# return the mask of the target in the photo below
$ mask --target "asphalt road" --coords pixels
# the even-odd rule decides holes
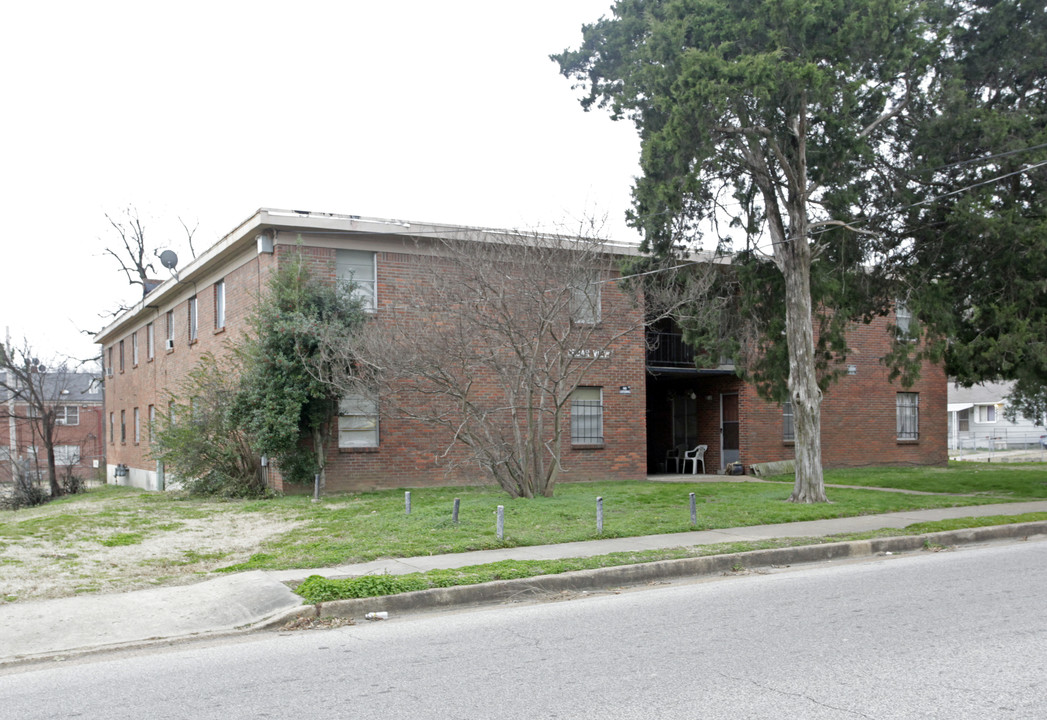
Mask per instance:
[[[33,666],[0,676],[0,718],[531,718],[1047,718],[1047,540],[1015,543],[736,576],[545,604],[528,604],[401,618],[338,629],[257,636],[226,644],[198,645],[84,661]]]

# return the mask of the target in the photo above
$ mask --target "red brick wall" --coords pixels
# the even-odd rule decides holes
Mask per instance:
[[[602,287],[602,325],[609,337],[635,327],[634,331],[611,344],[609,358],[595,361],[582,385],[603,387],[604,439],[603,446],[579,448],[571,447],[569,411],[563,415],[561,482],[598,479],[638,479],[646,476],[646,450],[644,364],[644,349],[639,312],[612,282]],[[336,441],[328,456],[327,490],[340,491],[413,486],[490,483],[490,479],[476,467],[451,467],[463,454],[451,452],[450,458],[442,457],[449,443],[449,436],[441,429],[410,419],[382,416],[379,449],[338,449]],[[399,252],[378,252],[377,261],[378,323],[417,302],[417,294],[424,291],[429,270],[424,266],[434,261],[428,257]],[[493,381],[480,381],[476,393],[497,393]],[[629,395],[619,392],[622,386],[630,388]],[[322,263],[322,251],[316,258]]]
[[[78,423],[74,425],[59,425],[54,428],[54,446],[77,446],[80,450],[80,462],[73,467],[74,475],[83,478],[93,477],[95,470],[93,464],[96,459],[104,469],[104,455],[102,409],[100,402],[78,402],[72,400],[58,404],[78,407]],[[20,458],[27,457],[28,447],[38,447],[40,468],[46,474],[46,458],[44,446],[27,420],[15,419],[16,444],[15,455]],[[0,403],[0,446],[8,447],[10,440],[8,405]],[[11,481],[10,462],[2,461],[0,465],[0,481]],[[15,418],[28,414],[25,405],[15,405]],[[61,466],[57,468],[60,478],[65,469]]]
[[[927,362],[923,365],[919,380],[909,389],[888,381],[888,369],[879,361],[886,351],[889,338],[886,319],[878,319],[868,325],[860,324],[848,335],[852,350],[847,364],[855,366],[856,374],[842,376],[825,392],[822,409],[822,451],[824,467],[854,467],[880,465],[944,465],[947,461],[947,380],[941,367]],[[742,462],[746,464],[794,458],[792,443],[783,442],[782,407],[760,400],[752,388],[747,387],[742,398]],[[896,439],[896,397],[899,392],[919,392],[919,439],[915,441]]]
[[[105,376],[106,412],[104,424],[107,461],[110,466],[121,464],[147,471],[156,471],[156,462],[149,454],[149,436],[148,419],[149,405],[155,405],[157,415],[168,412],[171,393],[180,394],[180,382],[207,351],[221,356],[226,342],[234,340],[245,328],[245,320],[265,285],[268,270],[272,265],[271,256],[251,253],[239,258],[225,275],[216,275],[204,283],[188,284],[175,303],[151,308],[151,315],[141,320],[135,328],[103,348],[104,358],[108,364],[108,347],[114,347],[112,376]],[[224,328],[215,328],[214,282],[224,278],[225,287],[226,323]],[[189,343],[188,302],[194,291],[197,298],[197,341]],[[167,310],[173,310],[175,323],[173,350],[165,350]],[[154,329],[154,357],[148,358],[146,327],[151,321]],[[131,353],[131,334],[138,334],[139,362],[134,365]],[[140,440],[135,443],[133,415],[136,407],[140,414]],[[119,369],[119,342],[122,338],[125,348],[124,372]],[[126,414],[126,436],[122,442],[120,436],[121,410]],[[114,438],[109,433],[109,413],[113,416]]]
[[[264,290],[269,271],[296,246],[278,242],[274,255],[246,251],[201,282],[187,283],[181,294],[142,319],[132,331],[113,337],[103,351],[113,346],[115,362],[120,339],[125,341],[125,369],[106,379],[105,445],[109,467],[122,463],[143,472],[155,470],[155,462],[148,454],[148,405],[155,404],[157,413],[167,412],[170,392],[179,392],[179,382],[207,351],[219,354],[225,341],[235,339],[245,327],[245,318]],[[900,443],[895,437],[895,397],[903,388],[886,383],[886,371],[879,363],[887,337],[885,320],[855,328],[852,340],[857,375],[843,377],[828,391],[823,408],[823,457],[827,467],[879,464],[940,464],[946,462],[946,381],[940,368],[928,366],[913,391],[920,393],[920,440]],[[602,289],[602,323],[609,333],[629,326],[637,329],[613,344],[610,357],[596,362],[582,384],[603,387],[605,441],[601,447],[572,448],[569,413],[564,418],[562,481],[643,478],[648,471],[648,383],[638,310],[611,282]],[[382,417],[379,449],[338,450],[335,426],[328,455],[328,491],[488,482],[480,469],[449,469],[449,462],[438,457],[447,447],[447,437],[413,419]],[[729,375],[696,378],[700,441],[710,444],[705,464],[711,473],[720,467],[719,394],[739,391],[741,461],[746,464],[792,457],[792,446],[782,441],[781,408],[757,399],[754,390]],[[377,322],[407,306],[422,288],[420,263],[430,262],[409,251],[410,245],[395,243],[395,251],[377,251]],[[334,281],[336,249],[344,238],[323,238],[302,249],[313,272]],[[213,283],[223,277],[226,285],[226,329],[214,330]],[[198,299],[198,341],[187,343],[187,300],[195,292]],[[164,350],[166,310],[173,309],[176,322],[174,350]],[[156,343],[154,359],[147,359],[145,325],[154,322]],[[132,364],[130,332],[139,333],[140,362]],[[141,441],[134,444],[133,411],[137,406],[141,415]],[[125,412],[128,426],[125,442],[119,440],[120,410]],[[116,439],[108,438],[108,415],[111,411],[116,421]],[[362,247],[376,247],[374,239],[364,238]],[[652,444],[655,461],[665,451]],[[618,392],[623,385],[631,388],[629,395]],[[654,422],[651,433],[664,433]]]

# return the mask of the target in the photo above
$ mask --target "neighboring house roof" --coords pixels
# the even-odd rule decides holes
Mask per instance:
[[[70,404],[93,403],[101,403],[103,399],[102,385],[98,376],[92,373],[68,372],[44,373],[44,395],[49,400],[53,400],[59,404],[66,401]],[[0,387],[0,402],[5,402],[9,399],[7,390]],[[0,371],[0,380],[5,377],[6,373]],[[20,398],[16,395],[16,400]]]
[[[967,388],[958,385],[954,382],[950,382],[948,389],[948,403],[950,412],[965,409],[975,405],[1005,404],[1014,384],[1009,382],[989,382]]]

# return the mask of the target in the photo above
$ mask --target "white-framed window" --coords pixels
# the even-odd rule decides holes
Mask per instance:
[[[571,288],[570,309],[571,320],[578,324],[596,325],[601,321],[601,286],[596,283],[589,283]]]
[[[120,414],[120,439],[121,443],[126,442],[126,411],[121,409]]]
[[[192,296],[188,302],[188,337],[189,343],[196,342],[198,335],[198,305],[197,296]]]
[[[598,445],[604,443],[603,430],[603,416],[602,387],[577,387],[571,395],[571,439],[572,445]]]
[[[113,412],[109,412],[109,433],[110,443],[115,443],[115,417]]]
[[[67,425],[72,426],[79,425],[79,410],[78,406],[58,406],[56,409],[56,424],[61,425]]]
[[[134,443],[139,444],[141,439],[140,424],[140,413],[139,408],[135,407],[133,410],[133,421]]]
[[[976,405],[977,417],[977,423],[990,424],[997,422],[999,414],[997,406],[994,404],[989,404],[985,405]]]
[[[137,331],[131,335],[132,357],[132,366],[137,366],[139,363],[139,345]]]
[[[795,441],[794,409],[791,401],[786,401],[782,404],[783,422],[783,441],[788,442]]]
[[[970,432],[970,408],[958,411],[957,415],[958,425],[958,431],[963,432]]]
[[[125,345],[124,340],[119,340],[119,370],[122,374],[125,370],[125,350],[124,352]]]
[[[174,346],[175,328],[175,314],[173,310],[166,312],[166,335],[165,339],[166,343],[166,350],[172,350]]]
[[[919,393],[909,392],[899,392],[896,397],[897,419],[897,439],[902,440],[919,440]]]
[[[156,414],[155,405],[149,405],[147,419],[148,417],[148,427],[150,435],[150,441],[152,441],[153,433],[155,432]]]
[[[911,339],[910,335],[910,331],[912,319],[912,313],[904,302],[900,300],[895,303],[895,316],[897,331],[899,339],[906,340]]]
[[[59,466],[70,466],[79,464],[81,458],[80,447],[76,445],[56,445],[54,448],[55,460],[55,464]]]
[[[214,325],[216,331],[225,328],[225,284],[224,279],[217,281],[214,286]]]
[[[146,338],[147,360],[152,360],[155,355],[155,332],[153,323],[148,323],[146,327]]]
[[[340,448],[366,448],[379,447],[379,422],[377,401],[362,394],[350,394],[342,398],[339,406],[338,429],[338,444]]]
[[[376,285],[376,253],[368,251],[346,250],[336,250],[336,269],[338,280],[351,283],[353,287],[352,293],[354,297],[359,299],[364,310],[373,311],[377,308]]]

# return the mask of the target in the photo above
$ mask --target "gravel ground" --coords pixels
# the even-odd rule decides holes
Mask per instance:
[[[127,528],[107,527],[103,520],[71,533],[55,533],[57,540],[46,539],[46,533],[37,533],[32,537],[20,537],[12,533],[0,534],[0,603],[61,597],[88,592],[111,593],[164,585],[184,584],[205,580],[214,569],[247,560],[267,539],[294,529],[301,523],[284,520],[271,514],[216,512],[203,519],[173,519],[159,527],[147,527],[138,539]],[[42,528],[64,511],[61,506],[45,506],[0,514],[0,525],[29,522]],[[129,535],[130,543],[107,546],[122,533]]]

